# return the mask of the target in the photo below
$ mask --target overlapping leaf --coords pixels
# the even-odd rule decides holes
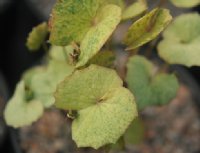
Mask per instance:
[[[117,75],[115,71],[110,69],[98,66],[92,65],[87,68],[82,70],[77,71],[72,75],[66,78],[63,82],[59,84],[55,96],[56,101],[55,105],[59,108],[70,110],[78,110],[77,118],[73,121],[72,130],[72,136],[73,140],[77,143],[78,147],[92,147],[96,149],[106,144],[115,143],[125,131],[131,122],[137,115],[136,104],[135,106],[133,95],[126,89],[122,87],[122,81]]]
[[[92,28],[96,27],[100,21],[104,19],[97,19],[96,17],[100,15],[102,13],[101,8],[107,4],[117,4],[121,5],[122,2],[119,0],[118,1],[114,0],[107,1],[103,0],[64,0],[62,1],[57,1],[57,2],[53,9],[50,21],[49,22],[51,33],[50,38],[50,42],[55,45],[58,45],[65,46],[72,42],[73,41],[80,43],[88,31]],[[107,14],[109,16],[110,11],[108,10],[103,14]]]
[[[52,59],[50,60],[46,71],[43,71],[39,73],[34,74],[34,75],[31,79],[31,83],[30,87],[34,92],[34,98],[41,101],[45,107],[50,107],[55,101],[53,95],[53,93],[56,89],[57,84],[63,80],[64,80],[64,78],[72,73],[74,69],[74,67],[69,65],[65,56],[62,50],[64,48],[60,47],[53,47],[51,51],[50,50],[50,55]]]
[[[35,121],[40,117],[42,116],[43,112],[43,106],[40,101],[37,100],[27,99],[31,97],[27,97],[26,89],[24,81],[20,81],[16,88],[16,90],[14,96],[11,98],[7,105],[4,113],[5,117],[5,120],[7,124],[16,128],[24,126],[29,125]]]
[[[140,110],[148,106],[155,105],[159,105],[166,104],[176,96],[176,93],[178,89],[178,83],[176,78],[175,75],[171,74],[163,74],[165,73],[154,74],[154,68],[153,64],[143,57],[139,56],[133,56],[129,61],[127,66],[128,70],[126,80],[128,84],[128,87],[132,92],[135,95],[137,104]]]
[[[55,95],[56,101],[55,106],[62,109],[75,110],[79,110],[84,108],[95,104],[98,103],[99,98],[103,97],[106,92],[115,88],[122,86],[122,82],[120,78],[117,75],[115,71],[106,68],[100,67],[93,65],[85,69],[77,71],[72,75],[66,78],[63,82],[58,85],[57,91]]]
[[[185,14],[178,17],[175,20],[166,30],[163,35],[165,39],[161,41],[158,46],[159,54],[164,60],[171,64],[181,64],[189,67],[192,66],[197,65],[195,66],[200,66],[200,59],[199,61],[200,53],[200,18],[199,14],[195,13],[190,13],[192,14]]]
[[[147,5],[145,0],[138,0],[132,4],[125,9],[122,14],[122,19],[125,20],[137,17],[138,16],[145,12],[147,9]]]
[[[196,6],[200,4],[200,0],[171,0],[171,1],[175,6],[179,7],[188,8]]]
[[[81,51],[80,54],[76,67],[78,67],[82,66],[87,63],[89,59],[95,55],[101,48],[112,33],[113,32],[120,21],[121,19],[121,10],[118,6],[112,5],[108,5],[104,7],[103,8],[96,17],[96,19],[100,21],[96,26],[92,27],[88,32],[81,43],[80,48]]]
[[[170,22],[172,18],[168,10],[166,9],[156,8],[149,13],[144,16],[134,23],[132,25],[129,29],[124,39],[124,43],[129,46],[128,47],[127,50],[135,49],[136,48],[141,46],[157,37],[164,29],[169,23]]]
[[[26,45],[30,51],[35,51],[39,49],[40,49],[40,48],[42,44],[45,40],[46,37],[48,33],[48,28],[46,23],[44,23],[46,22],[42,23],[32,29],[32,30],[29,34],[28,38],[27,39]]]

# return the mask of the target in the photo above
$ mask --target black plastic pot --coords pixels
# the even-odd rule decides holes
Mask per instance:
[[[6,102],[8,99],[9,95],[7,85],[5,80],[1,72],[0,73],[0,148],[2,148],[2,145],[4,142],[6,134],[6,127],[3,116],[3,112]]]

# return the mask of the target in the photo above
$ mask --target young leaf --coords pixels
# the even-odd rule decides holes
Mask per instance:
[[[49,23],[51,33],[50,36],[50,42],[55,45],[61,46],[65,46],[71,43],[72,42],[80,43],[87,33],[91,28],[96,27],[101,20],[102,19],[97,20],[96,16],[99,16],[102,6],[104,6],[107,4],[117,4],[122,0],[108,0],[110,1],[102,0],[63,0],[61,1],[57,1],[57,2],[52,11],[52,14]],[[107,11],[103,13],[104,15],[108,11],[109,13],[110,12],[108,9]]]
[[[73,121],[72,128],[72,136],[73,140],[77,143],[78,147],[92,147],[96,149],[107,144],[116,143],[119,138],[123,135],[126,129],[134,118],[137,116],[137,112],[133,97],[131,93],[125,88],[121,87],[108,91],[104,96],[102,100],[93,105],[82,110],[78,111],[78,117]]]
[[[14,95],[10,100],[7,105],[4,113],[5,117],[5,120],[7,124],[16,128],[24,126],[29,125],[35,121],[42,116],[43,112],[43,105],[37,100],[31,100],[27,99],[26,90],[24,81],[20,81],[17,86]]]
[[[156,8],[149,13],[132,24],[127,33],[124,39],[124,43],[129,46],[128,47],[127,50],[131,50],[141,46],[157,37],[164,29],[169,23],[172,19],[172,18],[168,10],[167,9],[157,8]]]
[[[137,104],[140,110],[148,106],[155,105],[160,105],[167,104],[171,99],[175,97],[178,89],[178,82],[174,74],[163,74],[165,73],[154,74],[154,68],[153,64],[143,57],[139,56],[134,56],[129,59],[129,61],[127,65],[128,70],[126,80],[128,84],[128,87],[132,92],[135,95]]]
[[[199,61],[200,53],[200,18],[199,14],[195,13],[191,13],[189,14],[185,14],[180,16],[176,18],[172,24],[167,28],[163,35],[165,39],[161,41],[158,46],[159,55],[166,61],[171,64],[181,64],[189,67],[194,66],[200,66],[200,59]]]
[[[47,24],[45,21],[44,23],[42,23],[32,29],[32,30],[29,34],[28,38],[27,39],[26,45],[30,51],[35,51],[39,49],[40,49],[40,48],[42,44],[45,40],[46,37],[48,33],[48,29]]]
[[[92,57],[99,51],[106,41],[110,36],[115,29],[116,27],[119,23],[121,19],[121,10],[118,6],[114,5],[108,5],[104,7],[103,8],[98,15],[97,13],[96,19],[98,22],[95,26],[90,29],[86,35],[81,43],[80,48],[81,52],[79,57],[78,62],[76,65],[76,67],[78,67],[82,66],[87,63],[90,58]]]
[[[55,94],[56,104],[55,102],[56,107],[63,109],[72,110],[79,110],[88,107],[97,103],[98,103],[105,94],[108,91],[118,87],[122,86],[122,82],[120,78],[117,75],[115,71],[110,69],[101,67],[99,66],[92,65],[82,70],[76,71],[72,75],[68,76],[65,80],[58,85],[57,90]]]
[[[122,15],[122,19],[125,20],[126,20],[137,17],[138,16],[145,12],[147,9],[147,5],[145,0],[138,0],[132,4],[123,11]]]
[[[175,6],[180,7],[187,8],[194,7],[200,4],[200,0],[171,0],[171,1]]]

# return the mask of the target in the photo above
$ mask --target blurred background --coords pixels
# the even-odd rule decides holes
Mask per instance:
[[[28,51],[25,45],[26,39],[28,34],[31,30],[33,26],[35,26],[41,22],[48,20],[50,11],[55,1],[56,0],[0,0],[0,86],[0,90],[1,96],[5,98],[0,100],[0,105],[4,105],[2,101],[6,101],[11,94],[12,94],[16,84],[19,79],[20,79],[22,72],[38,61],[42,56],[43,52],[32,53],[28,52]],[[6,141],[0,140],[1,145],[0,152],[3,153],[13,153],[15,152],[12,145],[10,137],[10,133],[9,133],[7,128],[2,126],[0,129],[0,134],[4,135]],[[188,69],[184,67],[184,69],[190,73],[196,80],[200,84],[200,68],[196,67],[191,67],[193,68]],[[198,7],[191,11],[200,11]],[[0,116],[2,117],[2,109]],[[4,121],[0,121],[0,123]]]

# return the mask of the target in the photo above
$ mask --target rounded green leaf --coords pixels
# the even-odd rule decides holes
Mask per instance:
[[[175,97],[178,89],[178,82],[175,75],[171,74],[167,74],[161,73],[155,74],[155,72],[153,64],[149,61],[143,57],[139,56],[134,56],[129,59],[129,61],[126,68],[128,68],[126,80],[128,84],[128,87],[132,92],[135,95],[137,104],[140,110],[148,106],[155,105],[161,105],[166,104]]]
[[[200,53],[200,18],[199,14],[195,13],[190,13],[192,14],[185,14],[180,16],[176,18],[172,24],[167,28],[163,35],[165,39],[161,41],[158,46],[159,55],[166,61],[171,64],[181,64],[189,67],[192,66],[200,66],[200,59],[199,61]]]
[[[122,14],[122,19],[125,20],[137,17],[138,16],[145,12],[147,9],[147,5],[145,0],[138,0],[132,4],[125,9]]]
[[[79,147],[92,147],[96,149],[104,145],[112,143],[116,143],[118,139],[122,136],[127,128],[131,122],[137,115],[136,104],[135,106],[133,95],[126,89],[122,87],[115,89],[111,90],[106,93],[103,98],[102,101],[98,102],[92,106],[86,108],[82,110],[78,111],[78,117],[73,121],[72,128],[72,137],[78,146]]]
[[[171,14],[170,16],[169,10],[160,8],[156,8],[132,24],[127,33],[124,39],[124,43],[129,46],[128,47],[127,50],[131,50],[141,46],[157,37],[164,29],[169,23],[172,19]]]
[[[80,43],[90,29],[90,28],[95,27],[98,22],[100,22],[95,18],[100,14],[102,6],[104,6],[107,4],[113,4],[122,5],[122,1],[120,0],[107,0],[109,1],[103,0],[63,0],[61,1],[57,1],[52,11],[51,17],[49,22],[50,32],[51,30],[50,38],[50,42],[55,45],[64,46],[65,46],[69,44],[74,41],[75,42]]]
[[[7,105],[4,113],[6,124],[12,126],[16,128],[24,126],[29,125],[35,121],[42,116],[43,112],[43,105],[39,102],[41,101],[33,100],[27,100],[26,93],[26,91],[24,81],[20,81],[17,86],[14,95],[10,100]]]
[[[58,85],[57,90],[55,94],[56,104],[55,102],[56,107],[63,109],[72,110],[79,110],[95,104],[102,99],[99,98],[103,97],[106,92],[115,88],[122,86],[122,82],[114,70],[98,66],[92,65],[82,70],[75,71],[73,74],[65,78],[65,80]]]
[[[200,4],[200,0],[171,0],[171,1],[175,6],[179,7],[188,8],[196,6]]]
[[[104,7],[103,7],[99,13],[96,17],[96,21],[97,21],[96,25],[89,30],[81,43],[80,48],[80,55],[76,67],[79,67],[85,65],[88,61],[91,58],[99,51],[106,41],[110,36],[115,29],[116,27],[119,23],[121,19],[121,8],[115,5],[108,5]]]
[[[29,34],[29,35],[27,39],[26,45],[30,51],[35,51],[39,49],[40,49],[41,46],[43,42],[44,42],[46,37],[47,37],[48,31],[47,23],[45,22],[43,23],[42,23],[32,29],[32,30]]]

